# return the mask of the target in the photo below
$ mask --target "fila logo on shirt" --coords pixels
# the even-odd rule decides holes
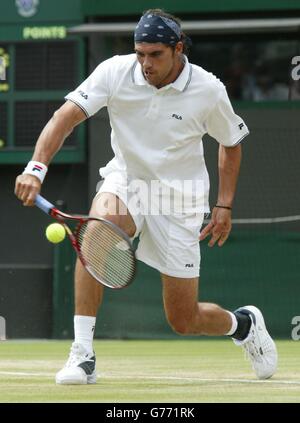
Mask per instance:
[[[182,120],[182,116],[176,114],[172,114],[172,118],[175,118],[179,120]]]
[[[185,267],[188,268],[193,268],[194,266],[194,264],[185,264]]]
[[[244,123],[242,123],[238,125],[240,130],[242,130],[243,126],[244,128]]]
[[[81,90],[78,91],[78,92],[83,98],[87,100],[88,99],[88,95],[86,94]]]
[[[32,171],[35,171],[40,172],[44,169],[42,167],[38,165],[34,165]]]

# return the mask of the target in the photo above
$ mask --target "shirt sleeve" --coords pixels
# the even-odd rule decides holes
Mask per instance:
[[[76,89],[65,96],[65,99],[73,102],[79,106],[83,110],[87,117],[90,117],[107,105],[111,92],[111,70],[113,58],[111,58],[99,64],[86,80],[79,85]]]
[[[217,142],[226,147],[233,147],[239,144],[249,133],[249,131],[244,121],[239,116],[235,114],[227,94],[225,86],[220,87],[220,94],[216,103],[212,110],[210,112],[205,122],[207,133],[218,141]]]

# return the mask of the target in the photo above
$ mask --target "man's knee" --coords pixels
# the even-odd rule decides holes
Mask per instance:
[[[192,315],[184,315],[177,314],[173,315],[167,315],[167,320],[170,326],[173,330],[175,332],[180,335],[189,335],[198,334],[199,336],[199,318],[198,321],[198,326],[196,329],[196,320],[194,316]]]
[[[162,273],[164,307],[167,320],[173,330],[179,334],[186,335],[196,333],[200,333],[196,328],[199,322],[198,290],[198,278],[187,278],[189,279],[173,277],[163,274]]]
[[[115,195],[111,193],[101,193],[95,197],[95,198],[90,211],[90,215],[100,217],[105,219],[111,222],[126,232],[128,236],[132,237],[136,231],[136,227],[134,221],[127,208],[125,204]]]
[[[188,335],[190,332],[190,325],[185,321],[179,322],[181,321],[175,320],[173,321],[169,321],[169,325],[170,325],[173,331],[180,335]]]

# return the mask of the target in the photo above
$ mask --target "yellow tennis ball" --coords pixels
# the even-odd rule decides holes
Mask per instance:
[[[64,226],[58,223],[53,223],[48,226],[46,230],[46,236],[48,240],[49,241],[53,243],[58,243],[64,240],[66,233]]]

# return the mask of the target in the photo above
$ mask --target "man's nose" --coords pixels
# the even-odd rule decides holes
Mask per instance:
[[[152,67],[152,63],[150,58],[146,56],[144,57],[143,68],[146,70],[151,68]]]

